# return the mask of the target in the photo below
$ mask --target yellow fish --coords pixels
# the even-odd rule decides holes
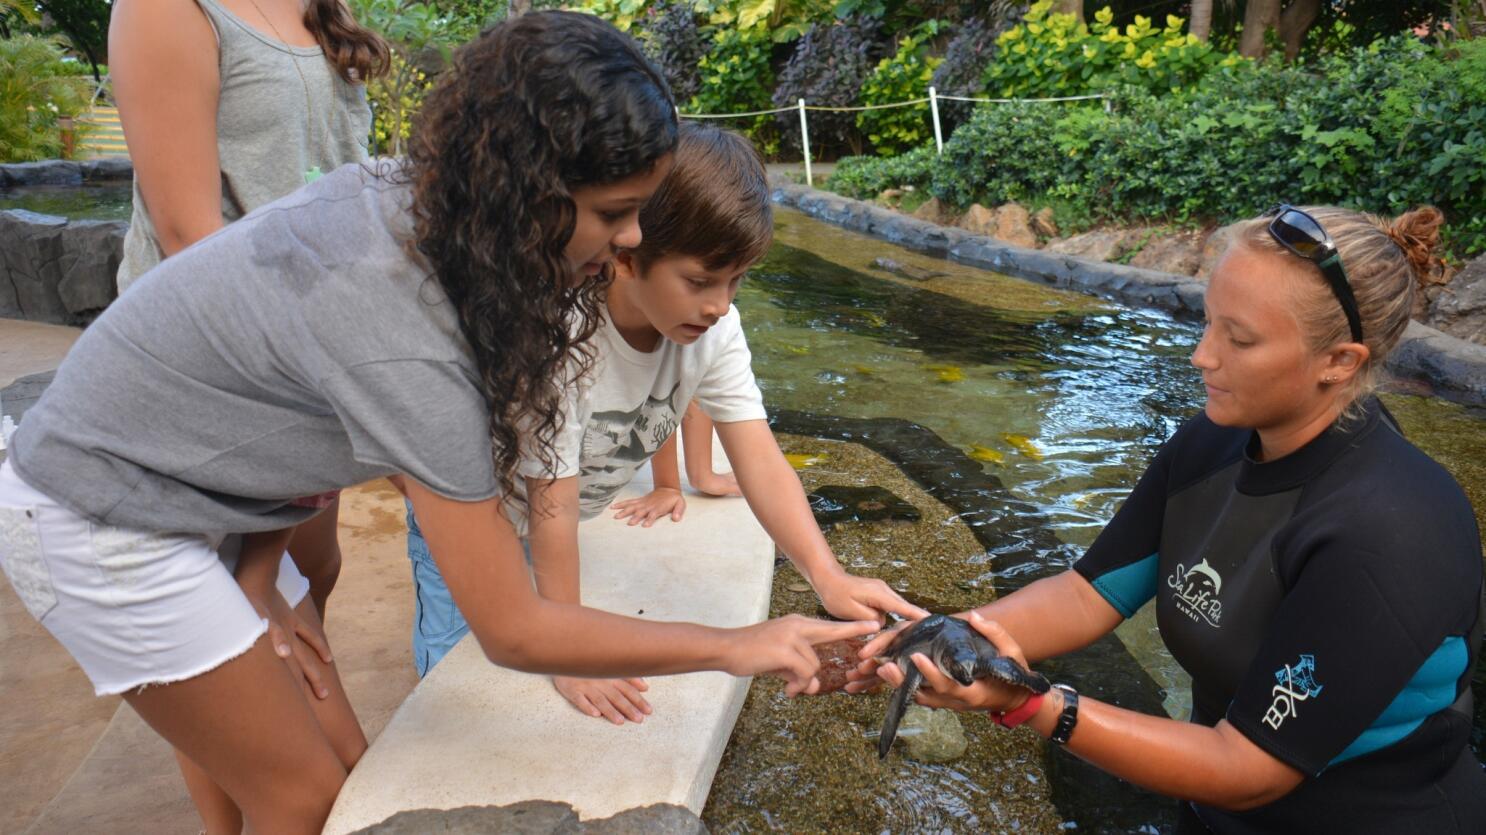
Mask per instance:
[[[805,346],[789,344],[783,344],[782,347],[791,353],[802,356],[810,353],[810,349]]]
[[[814,465],[823,461],[826,456],[817,454],[799,453],[786,453],[785,456],[791,467],[798,471]]]
[[[1072,502],[1073,507],[1076,509],[1082,510],[1086,508],[1093,497],[1092,494],[1084,493],[1076,497]]]
[[[1004,432],[1001,436],[1004,441],[1026,457],[1035,461],[1042,459],[1043,455],[1027,436]]]
[[[955,365],[933,364],[925,366],[927,370],[935,372],[937,377],[940,382],[949,383],[959,382],[964,380],[964,374],[962,368]]]
[[[867,322],[876,327],[882,327],[886,326],[887,322],[882,316],[870,311],[865,311],[861,314]]]
[[[853,366],[853,370],[857,373],[866,376],[872,376],[876,374],[876,369],[869,366],[857,364]]]
[[[1004,464],[1005,458],[1004,454],[999,451],[977,444],[972,444],[970,447],[969,456],[973,459],[998,465]]]

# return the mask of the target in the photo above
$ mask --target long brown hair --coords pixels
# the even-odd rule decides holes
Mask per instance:
[[[352,16],[342,0],[308,0],[303,17],[304,24],[323,49],[327,60],[334,66],[341,77],[350,83],[363,83],[384,73],[390,68],[390,48],[381,36],[358,23]]]
[[[648,171],[676,147],[676,110],[663,79],[630,38],[594,15],[550,11],[525,14],[494,27],[460,50],[423,105],[403,171],[413,185],[414,248],[426,259],[458,315],[489,410],[495,472],[502,491],[510,496],[518,461],[532,454],[554,469],[552,441],[561,424],[564,387],[588,371],[593,357],[584,350],[599,321],[601,293],[613,271],[607,267],[600,278],[577,281],[564,253],[577,221],[572,191],[582,186],[615,182]]]

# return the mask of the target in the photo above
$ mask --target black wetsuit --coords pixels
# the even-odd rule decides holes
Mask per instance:
[[[1308,776],[1292,793],[1271,804],[1241,814],[1193,805],[1202,822],[1219,833],[1320,832],[1486,833],[1486,775],[1470,750],[1469,686],[1479,640],[1483,563],[1479,535],[1470,504],[1449,473],[1403,438],[1379,402],[1369,399],[1363,416],[1343,429],[1335,425],[1303,448],[1274,462],[1256,463],[1257,437],[1252,431],[1219,427],[1202,414],[1189,421],[1166,443],[1114,519],[1074,568],[1127,618],[1154,596],[1162,639],[1193,680],[1194,722],[1212,726],[1224,717],[1254,743]]]

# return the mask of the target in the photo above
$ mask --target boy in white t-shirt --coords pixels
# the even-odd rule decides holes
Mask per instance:
[[[812,584],[831,615],[850,620],[881,619],[886,611],[909,617],[925,616],[881,581],[846,574],[819,531],[799,481],[773,437],[751,368],[751,358],[733,300],[745,271],[767,251],[773,232],[767,175],[749,142],[723,129],[683,124],[672,171],[641,213],[642,245],[615,257],[615,280],[607,292],[604,319],[590,343],[594,365],[566,403],[562,428],[552,440],[556,468],[546,471],[535,454],[523,468],[525,499],[507,506],[524,509],[513,522],[528,544],[537,591],[548,600],[579,603],[578,521],[596,516],[675,433],[684,412],[692,401],[713,420],[744,497],[770,536]],[[422,676],[468,631],[410,514],[409,550],[418,598],[413,641],[415,660]],[[617,723],[641,721],[651,711],[640,679],[605,680],[556,676],[554,686],[582,712]],[[675,466],[657,476],[656,490],[637,502],[650,520],[673,514],[682,500]]]

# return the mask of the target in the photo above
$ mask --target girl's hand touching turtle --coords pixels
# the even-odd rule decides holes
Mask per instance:
[[[815,588],[826,610],[835,617],[854,620],[874,619],[879,627],[885,622],[885,613],[892,613],[904,618],[920,619],[928,616],[928,612],[906,601],[880,579],[855,576],[841,571],[815,583]]]
[[[667,516],[674,522],[679,522],[683,518],[686,505],[684,497],[679,489],[666,487],[658,487],[642,497],[616,502],[613,506],[616,519],[628,519],[629,526],[642,525],[648,528],[656,521]]]
[[[1014,710],[1022,705],[1031,694],[1025,689],[1007,684],[990,677],[977,680],[969,686],[962,685],[940,671],[936,664],[922,653],[914,653],[912,660],[924,677],[924,682],[916,697],[918,704],[933,708],[947,708],[959,711],[976,710],[1002,713]],[[1026,668],[1027,663],[1023,652],[1005,629],[975,612],[971,612],[966,618],[973,628],[993,644],[1001,655]],[[878,677],[895,687],[901,686],[905,675],[897,664],[889,662],[880,665],[876,671]]]
[[[819,690],[820,682],[815,676],[820,666],[819,658],[813,647],[817,644],[863,636],[876,631],[879,625],[875,620],[847,622],[831,622],[794,615],[781,617],[735,630],[736,638],[724,642],[721,669],[735,676],[769,674],[784,678],[786,695],[813,694]]]
[[[551,679],[559,693],[582,712],[590,716],[604,718],[616,725],[623,725],[626,720],[639,724],[654,710],[641,694],[649,688],[642,678],[614,679],[597,679],[555,676]]]

